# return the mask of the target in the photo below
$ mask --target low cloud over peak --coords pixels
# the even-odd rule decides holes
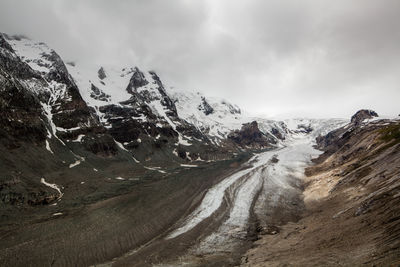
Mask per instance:
[[[348,117],[358,109],[363,107],[372,108],[380,113],[392,115],[399,113],[397,101],[400,97],[400,32],[397,27],[400,23],[400,2],[395,0],[381,1],[373,0],[337,1],[333,2],[313,0],[297,1],[292,0],[276,1],[248,0],[193,1],[183,0],[165,1],[161,0],[133,1],[89,1],[57,0],[25,1],[5,0],[0,2],[0,19],[1,31],[12,34],[24,34],[34,39],[46,42],[67,60],[120,65],[137,65],[144,69],[154,69],[171,85],[189,90],[199,90],[209,95],[221,96],[231,100],[250,112],[275,116],[281,115],[325,117]]]

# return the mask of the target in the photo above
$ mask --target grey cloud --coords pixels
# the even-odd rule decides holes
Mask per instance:
[[[15,0],[3,0],[0,4],[0,31],[27,34],[32,38],[45,41],[68,60],[92,61],[98,63],[128,64],[155,70],[171,85],[191,90],[199,90],[209,95],[221,96],[238,104],[250,112],[271,115],[348,117],[359,108],[368,107],[376,109],[379,113],[396,114],[400,112],[395,99],[400,99],[399,77],[400,63],[400,15],[400,2],[396,0],[381,1],[377,0],[331,1],[307,0],[302,1],[290,0],[275,1],[249,0],[207,0],[201,1],[179,0],[94,1],[48,0],[29,1]]]

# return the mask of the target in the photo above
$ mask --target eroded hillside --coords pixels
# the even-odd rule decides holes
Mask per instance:
[[[304,266],[319,266],[323,265],[342,266],[366,265],[371,266],[393,266],[400,263],[400,124],[399,120],[382,120],[369,115],[367,118],[355,119],[349,124],[330,133],[324,137],[318,138],[318,147],[327,151],[316,159],[317,164],[306,169],[304,200],[306,209],[300,220],[276,226],[276,232],[265,232],[243,259],[243,266],[281,266],[285,265]]]

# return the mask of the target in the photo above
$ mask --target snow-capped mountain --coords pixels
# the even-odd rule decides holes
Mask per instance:
[[[25,67],[28,71],[30,75],[21,76],[20,73],[16,73],[14,80],[18,79],[22,86],[28,89],[29,93],[33,96],[32,100],[42,107],[42,120],[45,124],[47,134],[45,142],[47,150],[52,152],[50,141],[55,140],[65,146],[65,142],[82,142],[88,150],[96,154],[101,154],[108,155],[116,153],[116,148],[112,139],[93,111],[82,98],[78,87],[69,73],[64,63],[58,54],[43,43],[37,43],[21,37],[15,37],[13,38],[8,38],[7,42],[10,46],[8,52],[3,54],[8,56],[13,62],[9,65],[16,64],[22,65],[26,63]]]
[[[8,135],[13,137],[16,142],[23,136],[32,135],[27,129],[17,136],[18,122],[25,127],[35,122],[34,139],[38,146],[46,149],[49,157],[62,151],[68,156],[60,160],[73,168],[84,161],[87,166],[89,157],[124,157],[136,164],[163,164],[167,161],[181,163],[187,161],[212,160],[228,158],[244,149],[261,149],[282,145],[283,140],[293,133],[300,132],[313,132],[314,137],[323,133],[322,129],[339,125],[343,121],[321,120],[303,120],[279,121],[249,116],[237,106],[225,100],[206,96],[198,92],[182,91],[165,85],[160,77],[153,71],[144,71],[136,67],[117,67],[104,64],[100,66],[88,63],[72,62],[65,63],[59,55],[44,43],[35,41],[19,36],[9,36],[4,34],[0,36],[1,43],[2,71],[6,72],[1,79],[10,82],[18,83],[19,91],[25,96],[19,99],[28,99],[19,108],[24,110],[24,106],[35,107],[35,111],[28,111],[29,116],[19,119],[13,118],[14,114],[7,114],[8,124],[12,121]],[[11,86],[10,91],[4,90],[3,99],[12,98],[16,95]],[[7,109],[16,109],[12,104]]]
[[[205,96],[199,92],[194,92],[180,91],[171,87],[170,94],[177,108],[179,115],[185,120],[191,123],[200,131],[208,136],[215,144],[219,144],[228,137],[229,134],[233,131],[241,128],[243,124],[249,123],[253,121],[258,121],[258,126],[263,133],[270,136],[271,140],[275,140],[271,143],[277,143],[280,138],[282,140],[287,133],[287,130],[283,122],[264,119],[250,116],[243,111],[236,105],[230,103],[223,99],[208,97]]]
[[[224,100],[207,98],[199,93],[180,92],[170,88],[166,89],[157,74],[151,71],[142,71],[136,67],[123,67],[119,68],[103,66],[89,66],[71,62],[64,64],[56,52],[43,43],[39,43],[22,37],[8,37],[8,41],[19,57],[31,67],[49,80],[54,82],[51,73],[60,72],[65,76],[63,80],[76,86],[83,99],[89,107],[93,107],[101,124],[108,129],[118,145],[124,149],[137,148],[140,142],[147,139],[177,138],[175,145],[188,146],[197,141],[207,144],[210,140],[213,145],[222,146],[221,141],[225,140],[230,132],[241,128],[242,124],[250,122],[257,119],[244,115],[239,107]],[[280,137],[285,136],[285,130],[281,122],[263,121],[260,128],[267,134],[275,138],[275,134]],[[61,83],[56,91],[56,98],[65,95],[65,86]],[[76,127],[67,128],[57,127],[62,131],[78,131]],[[82,139],[82,134],[74,137]]]
[[[199,147],[216,146],[232,149],[235,144],[230,143],[228,137],[230,133],[253,121],[257,121],[259,128],[269,145],[275,145],[282,141],[291,132],[290,121],[284,122],[249,116],[237,106],[225,100],[206,96],[198,92],[183,91],[165,86],[158,75],[152,71],[143,71],[136,67],[99,66],[82,63],[69,62],[65,64],[57,53],[42,42],[36,42],[24,37],[4,35],[4,42],[10,45],[16,56],[30,67],[36,75],[41,76],[47,86],[35,86],[33,81],[27,82],[34,94],[48,95],[48,99],[41,104],[50,126],[48,137],[52,134],[64,142],[85,142],[88,138],[88,129],[95,127],[103,140],[92,145],[92,151],[105,154],[116,153],[115,143],[120,149],[132,152],[135,151],[133,157],[146,158],[146,153],[137,150],[149,150],[150,146],[164,147],[175,155],[192,154],[184,159],[208,158],[207,154],[202,156],[195,152],[200,151]],[[294,124],[302,125],[302,121],[296,120]],[[322,120],[316,120],[310,123],[319,124]]]

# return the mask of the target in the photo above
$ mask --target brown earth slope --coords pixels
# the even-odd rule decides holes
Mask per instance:
[[[337,136],[335,142],[342,141],[341,147],[323,147],[321,138],[319,146],[327,151],[316,160],[318,164],[306,169],[304,200],[306,210],[300,220],[279,226],[279,231],[265,234],[243,258],[243,266],[357,266],[361,265],[374,266],[398,266],[400,262],[400,122],[381,120],[370,123],[342,129],[343,134]]]

